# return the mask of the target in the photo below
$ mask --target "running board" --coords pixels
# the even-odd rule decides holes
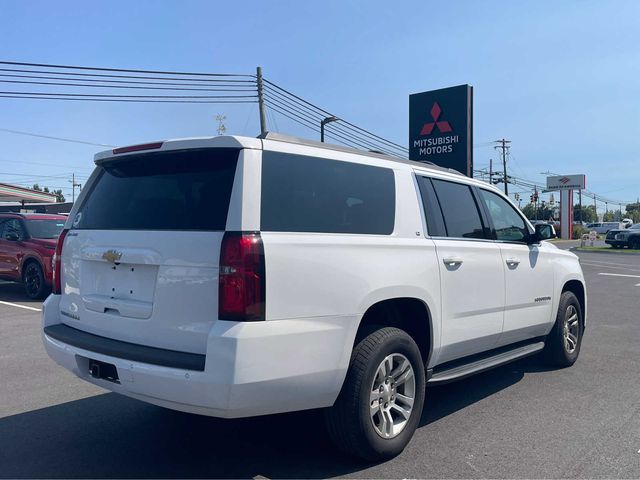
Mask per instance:
[[[489,357],[473,361],[470,363],[450,367],[440,371],[435,371],[428,381],[429,384],[442,384],[461,379],[471,375],[485,371],[508,363],[536,353],[542,350],[545,344],[541,341],[536,343],[525,345],[511,350],[505,351]]]

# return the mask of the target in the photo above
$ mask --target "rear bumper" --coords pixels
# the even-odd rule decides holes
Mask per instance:
[[[83,336],[81,331],[57,326],[61,324],[59,313],[60,295],[52,295],[43,303],[43,342],[47,352],[52,359],[84,380],[115,392],[165,407],[193,413],[226,418],[233,418],[325,407],[333,404],[339,392],[347,370],[353,340],[357,326],[357,317],[330,317],[259,322],[241,322],[217,321],[209,334],[203,370],[190,368],[176,368],[158,361],[135,354],[127,354],[132,344],[106,339],[109,349],[91,342],[93,335]],[[114,364],[118,372],[119,383],[93,378],[89,373],[89,359]],[[84,337],[84,343],[60,334],[74,330]]]

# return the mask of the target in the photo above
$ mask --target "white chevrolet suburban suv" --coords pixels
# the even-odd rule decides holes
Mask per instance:
[[[118,393],[168,408],[216,417],[235,418],[323,407],[330,436],[341,449],[366,459],[383,460],[398,454],[409,442],[422,415],[426,385],[452,381],[539,352],[556,366],[571,366],[578,358],[586,317],[586,288],[577,256],[542,240],[554,236],[552,227],[540,224],[535,230],[509,199],[492,186],[432,165],[266,133],[262,138],[222,137],[166,141],[117,149],[95,155],[96,168],[73,208],[56,248],[54,290],[43,306],[43,342],[53,360],[85,380]]]

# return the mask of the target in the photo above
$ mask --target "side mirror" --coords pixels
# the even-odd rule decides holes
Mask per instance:
[[[5,235],[5,239],[11,241],[17,241],[20,239],[18,234],[15,232],[9,232]]]
[[[557,237],[555,230],[553,226],[549,224],[535,224],[535,233],[529,237],[529,244],[541,242],[539,241],[555,238]]]

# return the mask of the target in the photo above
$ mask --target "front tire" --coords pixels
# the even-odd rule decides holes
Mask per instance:
[[[579,301],[575,294],[569,291],[566,291],[561,294],[555,325],[547,337],[544,353],[548,362],[553,366],[562,368],[572,366],[578,358],[582,340],[584,325],[582,314],[582,309]]]
[[[404,331],[396,328],[386,327],[375,331],[359,341],[353,350],[349,369],[341,391],[333,407],[325,411],[325,419],[329,435],[338,448],[345,452],[369,461],[381,461],[390,459],[401,453],[413,436],[421,416],[425,397],[425,372],[422,357],[414,340]]]
[[[640,249],[640,239],[636,238],[632,238],[629,242],[629,248],[632,249],[636,250]]]
[[[26,295],[32,299],[39,299],[43,297],[46,291],[46,286],[42,269],[40,265],[34,261],[32,261],[26,265],[23,274],[23,283]]]

